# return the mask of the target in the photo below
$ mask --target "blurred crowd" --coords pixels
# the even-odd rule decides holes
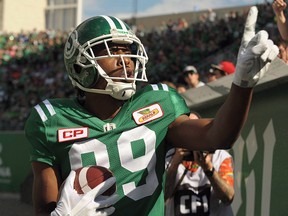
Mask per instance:
[[[22,130],[26,119],[31,108],[38,103],[46,98],[69,97],[74,96],[74,91],[65,71],[63,59],[63,47],[69,33],[46,30],[48,31],[35,31],[27,33],[22,32],[17,34],[4,33],[0,33],[0,130]],[[236,58],[241,39],[246,16],[248,11],[241,14],[232,11],[223,18],[218,18],[216,13],[211,10],[200,16],[198,22],[191,24],[187,23],[183,18],[176,21],[170,21],[157,28],[148,31],[144,31],[136,27],[136,31],[138,36],[144,44],[149,57],[147,68],[150,83],[165,82],[169,82],[175,86],[186,85],[185,88],[189,88],[183,80],[183,72],[186,66],[191,65],[197,67],[198,79],[203,83],[208,82],[208,76],[211,75],[211,64],[220,65],[219,56],[224,60],[228,60],[236,65]],[[282,50],[279,56],[288,64],[287,51],[287,43],[280,38],[273,10],[270,3],[258,5],[259,14],[256,29],[266,29],[273,40]]]
[[[22,130],[29,111],[34,105],[46,98],[62,97],[72,95],[73,90],[67,79],[63,62],[63,46],[68,33],[50,31],[40,32],[35,32],[30,33],[8,34],[2,34],[0,37],[0,98],[0,130]]]

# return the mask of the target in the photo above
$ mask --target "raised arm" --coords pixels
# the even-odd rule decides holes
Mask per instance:
[[[272,4],[273,9],[276,17],[277,25],[278,29],[283,40],[288,40],[288,24],[286,19],[285,14],[284,12],[287,6],[287,3],[283,0],[274,0],[274,1]]]
[[[233,144],[238,137],[243,126],[247,118],[252,98],[253,88],[268,69],[272,61],[277,57],[279,50],[269,38],[268,40],[268,33],[262,30],[255,35],[255,28],[258,12],[257,7],[253,6],[249,12],[246,22],[243,36],[237,59],[236,70],[234,75],[233,82],[230,92],[226,100],[217,113],[214,119],[209,119],[191,120],[186,116],[180,116],[170,125],[167,138],[174,146],[194,150],[207,150],[226,149],[231,148]]]

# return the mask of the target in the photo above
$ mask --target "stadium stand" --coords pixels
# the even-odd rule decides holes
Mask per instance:
[[[27,116],[31,107],[46,98],[65,97],[73,96],[74,92],[68,80],[63,63],[63,42],[66,38],[68,33],[64,32],[48,31],[36,31],[27,33],[21,32],[17,34],[9,33],[1,33],[0,38],[0,115],[1,119],[0,126],[0,130],[22,130]],[[236,63],[236,57],[243,30],[243,24],[246,17],[245,10],[242,14],[231,11],[227,16],[210,21],[209,16],[201,16],[198,21],[190,24],[186,23],[182,20],[168,23],[163,27],[161,31],[153,29],[149,32],[144,32],[138,29],[137,33],[147,48],[150,61],[147,65],[150,83],[159,82],[163,80],[167,80],[177,84],[178,75],[187,64],[192,64],[196,66],[201,74],[204,75],[211,63],[216,63],[220,59],[226,59]],[[279,35],[271,5],[268,3],[259,6],[258,28],[265,29],[269,32],[275,42],[280,44]]]

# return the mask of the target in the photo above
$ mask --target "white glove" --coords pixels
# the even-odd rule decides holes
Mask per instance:
[[[78,194],[74,189],[74,181],[76,172],[72,170],[69,175],[65,181],[63,188],[60,195],[60,198],[55,209],[51,214],[51,216],[104,216],[111,215],[116,209],[112,206],[118,201],[118,195],[114,194],[110,196],[106,196],[100,195],[113,185],[116,181],[115,177],[112,177],[103,182],[96,187],[90,191],[84,194]]]
[[[237,59],[236,69],[233,80],[233,83],[241,87],[247,88],[254,87],[257,83],[264,75],[268,70],[271,63],[277,56],[279,52],[278,46],[274,45],[272,40],[268,39],[268,34],[265,30],[259,31],[255,36],[255,27],[257,19],[258,11],[257,7],[253,5],[250,9],[248,16],[246,20],[244,32],[242,40]]]

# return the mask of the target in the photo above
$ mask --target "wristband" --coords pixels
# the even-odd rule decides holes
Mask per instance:
[[[212,177],[215,170],[215,169],[213,166],[211,169],[207,170],[204,171],[205,175],[208,177]]]

